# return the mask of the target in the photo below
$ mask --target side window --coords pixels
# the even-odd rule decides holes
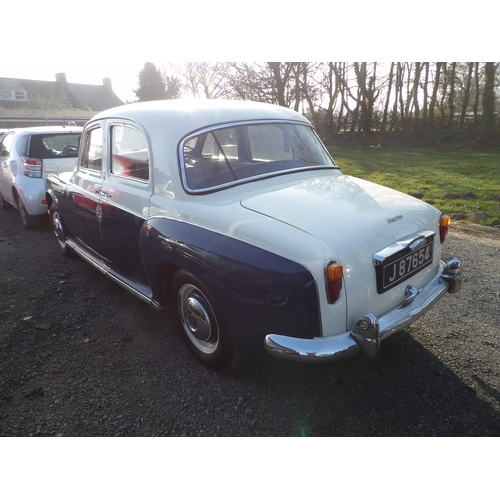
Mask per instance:
[[[30,136],[32,139],[32,136],[28,135],[23,135],[25,136],[18,137],[17,145],[16,146],[17,153],[21,156],[30,156],[28,152],[28,148],[30,141]]]
[[[96,128],[92,129],[86,133],[83,139],[83,151],[81,165],[82,167],[101,172],[102,168],[103,135],[101,126]]]
[[[127,125],[117,124],[111,126],[111,152],[112,158],[110,170],[111,174],[145,181],[149,181],[149,154],[146,142],[141,132],[137,129]]]

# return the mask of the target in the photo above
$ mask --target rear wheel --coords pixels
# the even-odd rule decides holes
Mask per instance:
[[[0,194],[0,208],[3,210],[8,210],[13,208],[13,206],[4,199],[1,193]]]
[[[23,226],[27,229],[35,229],[40,227],[41,223],[41,217],[37,216],[30,215],[27,211],[25,206],[20,198],[18,198],[18,206]]]
[[[197,359],[210,368],[218,371],[235,369],[246,358],[236,350],[231,341],[224,319],[214,298],[208,289],[193,275],[181,269],[175,276],[172,285],[173,296],[176,300],[183,338],[190,351]]]
[[[49,210],[51,227],[61,253],[66,256],[72,256],[74,253],[72,249],[68,246],[64,229],[59,213],[56,207],[52,205]]]

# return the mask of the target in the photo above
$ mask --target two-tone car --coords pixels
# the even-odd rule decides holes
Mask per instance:
[[[343,174],[305,116],[283,107],[253,102],[217,100],[176,100],[130,104],[99,113],[84,128],[77,168],[73,172],[46,176],[46,199],[58,248],[65,254],[75,253],[154,308],[166,308],[179,316],[183,338],[196,359],[216,370],[234,369],[247,356],[273,356],[305,362],[328,362],[360,355],[376,357],[382,340],[412,324],[445,294],[457,292],[461,286],[461,263],[456,257],[442,263],[442,247],[451,220],[433,206],[397,191]]]

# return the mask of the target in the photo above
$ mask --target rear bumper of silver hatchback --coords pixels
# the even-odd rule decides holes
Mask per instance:
[[[320,337],[309,339],[298,338],[275,334],[266,335],[265,346],[267,352],[278,357],[296,361],[311,362],[328,362],[341,360],[360,355],[370,359],[376,357],[380,349],[381,341],[395,333],[405,329],[423,315],[446,293],[455,293],[460,290],[462,282],[460,260],[454,257],[444,266],[441,274],[435,280],[419,290],[409,285],[406,290],[406,297],[397,307],[379,317],[369,312],[359,319],[353,329],[337,335]]]

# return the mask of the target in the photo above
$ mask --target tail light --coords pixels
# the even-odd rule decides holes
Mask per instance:
[[[343,269],[342,265],[332,262],[327,265],[326,270],[326,275],[327,289],[328,299],[329,303],[334,303],[338,300],[340,296],[340,292],[342,288],[343,274]]]
[[[24,174],[25,176],[33,178],[42,178],[42,173],[43,161],[40,159],[31,158],[27,157],[22,157],[23,162]]]
[[[440,236],[440,240],[442,244],[444,242],[449,229],[450,223],[450,217],[448,216],[442,215],[439,220]]]

